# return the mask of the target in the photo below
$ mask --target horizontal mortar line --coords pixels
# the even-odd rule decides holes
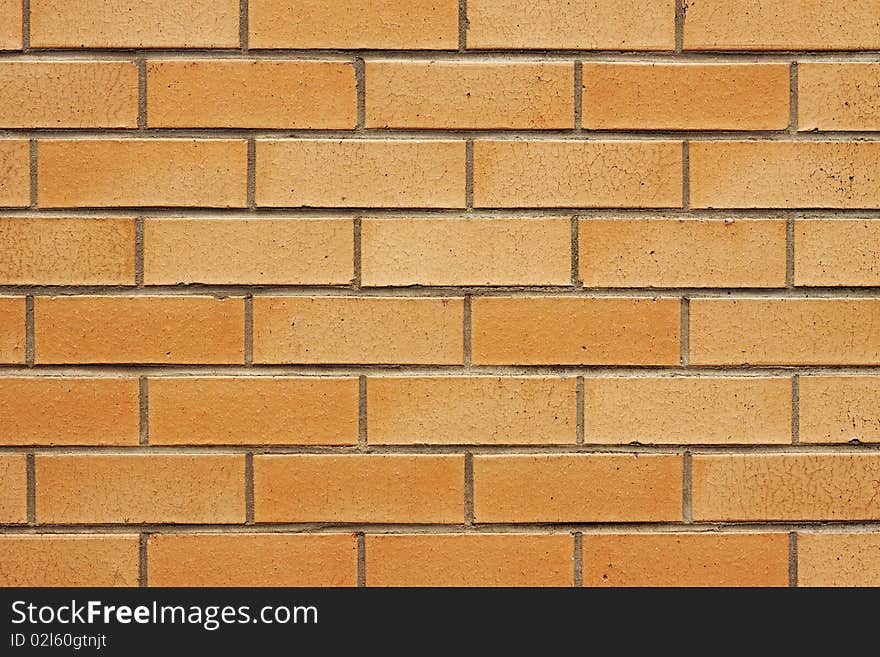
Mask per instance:
[[[284,208],[258,207],[254,213],[242,208],[130,207],[79,208],[0,208],[3,218],[27,218],[31,217],[62,218],[122,217],[167,218],[265,219],[280,218],[317,218],[352,219],[357,216],[367,220],[373,219],[462,218],[472,219],[489,218],[511,218],[534,219],[559,218],[591,218],[624,219],[647,218],[690,219],[772,219],[784,221],[789,214],[797,213],[796,220],[813,218],[880,219],[880,209],[826,209],[794,210],[782,208],[754,208],[736,209],[692,208],[687,210],[679,208],[478,208],[473,210],[459,209],[411,208],[340,208],[292,207]]]
[[[382,523],[256,523],[252,525],[234,524],[51,524],[33,526],[15,525],[0,525],[0,535],[79,534],[137,534],[143,532],[154,534],[199,533],[222,534],[274,533],[335,534],[353,534],[360,532],[371,534],[439,534],[456,533],[489,534],[495,533],[512,534],[552,533],[565,534],[577,531],[587,534],[649,533],[784,533],[795,531],[822,533],[866,533],[880,531],[880,521],[794,521],[740,522],[698,521],[692,524],[672,522],[619,522],[477,523],[473,525],[454,523],[444,524]]]
[[[715,50],[687,49],[680,53],[671,50],[646,50],[547,48],[524,48],[448,49],[428,50],[349,48],[250,48],[246,54],[238,48],[72,48],[54,47],[0,52],[0,61],[27,59],[37,60],[59,58],[74,60],[95,60],[125,61],[140,57],[150,59],[292,59],[344,61],[359,57],[367,59],[389,59],[406,61],[422,59],[437,61],[482,61],[487,59],[513,62],[535,60],[571,60],[645,63],[712,62],[729,60],[740,63],[756,63],[789,62],[793,58],[834,62],[876,62],[880,54],[880,50],[819,50],[801,49],[779,50],[747,50],[743,49]]]
[[[0,295],[24,295],[65,297],[84,296],[172,298],[194,296],[208,296],[220,299],[235,298],[253,295],[255,299],[276,297],[379,298],[432,299],[472,296],[476,298],[535,297],[597,299],[676,299],[684,296],[703,299],[824,299],[847,300],[880,298],[880,286],[845,287],[745,288],[605,287],[549,286],[423,286],[363,287],[355,289],[349,286],[267,285],[214,285],[192,284],[169,286],[150,286],[138,287],[132,286],[52,286],[0,285]]]
[[[149,456],[174,455],[193,456],[214,454],[243,456],[250,453],[257,455],[378,455],[435,456],[439,455],[464,456],[468,453],[479,455],[533,455],[556,456],[585,455],[657,455],[682,456],[686,450],[696,456],[718,454],[733,456],[751,454],[789,455],[812,454],[847,454],[880,453],[880,443],[826,443],[730,444],[598,444],[589,442],[589,434],[583,445],[576,445],[573,437],[569,444],[526,445],[421,444],[413,445],[382,445],[368,444],[364,449],[355,444],[343,446],[253,445],[160,445],[153,441],[151,445],[77,446],[55,445],[0,446],[0,453],[33,453],[37,456],[95,456],[134,455]]]
[[[517,129],[368,128],[362,129],[231,128],[227,127],[173,128],[148,126],[144,129],[134,128],[42,128],[36,127],[0,128],[0,138],[33,138],[45,140],[77,139],[106,141],[128,137],[141,140],[184,139],[226,139],[231,140],[251,138],[261,140],[295,139],[362,140],[366,139],[439,141],[444,140],[514,140],[587,142],[602,141],[777,141],[790,142],[843,141],[847,143],[880,141],[880,130],[868,131],[806,131],[791,133],[787,130],[657,130],[636,128],[627,130],[593,130],[586,126],[581,131],[573,127],[547,130]]]
[[[0,378],[23,377],[99,377],[103,376],[124,377],[150,376],[155,377],[257,376],[330,376],[355,378],[361,375],[372,376],[432,376],[436,377],[457,376],[514,376],[575,377],[579,374],[589,378],[642,377],[646,378],[703,376],[716,377],[738,376],[771,377],[790,376],[796,373],[801,376],[844,375],[880,376],[880,365],[755,365],[683,366],[534,365],[473,365],[466,368],[461,364],[452,365],[300,364],[268,364],[256,363],[251,366],[240,364],[219,365],[95,364],[37,364],[32,367],[21,365],[0,365]]]

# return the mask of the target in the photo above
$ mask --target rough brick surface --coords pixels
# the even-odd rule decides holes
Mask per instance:
[[[48,217],[10,218],[0,218],[0,284],[13,285],[133,285],[135,281],[135,220],[122,218],[68,218]]]
[[[863,585],[880,583],[880,374],[880,2],[874,0],[104,0],[0,0],[0,586],[764,586]]]
[[[0,379],[0,445],[137,445],[139,436],[139,386],[136,378],[10,377]]]
[[[789,126],[789,67],[785,65],[671,64],[639,64],[583,63],[583,127],[592,129],[613,130],[780,130]]]
[[[357,581],[357,549],[355,537],[350,534],[311,536],[291,534],[167,534],[150,536],[147,546],[147,557],[151,567],[149,585],[162,587],[217,586],[250,587],[355,586]]]
[[[466,535],[442,534],[438,535],[375,535],[366,537],[367,573],[367,586],[572,586],[572,536],[565,534],[540,535],[500,534]]]
[[[574,444],[578,427],[575,379],[470,377],[419,378],[414,377],[369,378],[367,385],[368,438],[374,444]]]
[[[164,377],[148,379],[150,444],[176,445],[195,444],[280,444],[352,445],[357,443],[358,429],[358,384],[355,378],[275,377]]]
[[[0,535],[0,586],[91,587],[104,587],[117,586],[134,587],[138,585],[139,563],[139,543],[137,535],[62,535],[45,536],[33,535]]]
[[[791,381],[787,378],[718,378],[714,377],[686,378],[586,378],[584,382],[584,438],[587,443],[609,444],[622,443],[667,444],[785,444],[791,442]]]
[[[269,455],[254,457],[254,494],[255,518],[258,522],[427,523],[453,524],[463,522],[464,458],[456,455],[350,455],[336,456],[314,455]]]
[[[584,536],[584,586],[620,586],[633,587],[656,586],[713,587],[748,586],[787,586],[789,582],[789,539],[787,534],[616,534]]]

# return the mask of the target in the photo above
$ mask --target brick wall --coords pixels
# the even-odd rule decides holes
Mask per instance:
[[[0,0],[0,583],[31,585],[812,585],[880,583],[880,145],[880,2],[751,0]]]

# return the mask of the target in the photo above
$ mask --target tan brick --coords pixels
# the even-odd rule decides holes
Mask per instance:
[[[139,540],[137,535],[115,535],[111,536],[47,534],[43,535],[10,535],[0,536],[0,587],[106,587],[117,586],[138,587],[139,563]]]
[[[14,378],[0,378],[0,445],[137,445],[139,433],[139,386],[136,378],[93,378],[18,377]]]
[[[254,361],[258,363],[367,364],[461,364],[463,360],[463,299],[457,298],[298,297],[255,297],[254,302]]]
[[[802,376],[799,380],[799,434],[801,442],[841,443],[850,441],[871,442],[880,442],[880,378],[864,376]]]
[[[586,443],[610,444],[625,443],[660,444],[783,444],[791,443],[791,380],[787,378],[658,378],[587,378],[584,383],[584,431]]]
[[[149,62],[147,66],[147,122],[150,127],[189,128],[207,127],[311,129],[352,129],[357,124],[357,106],[354,67],[350,62],[291,60],[203,60],[166,60]]]
[[[358,382],[356,378],[230,377],[149,378],[149,423],[151,444],[175,445],[180,444],[260,444],[356,445],[358,440]]]
[[[464,141],[350,139],[341,140],[319,139],[285,139],[257,141],[256,199],[259,206],[286,207],[398,207],[465,208],[465,145]]]
[[[461,523],[464,519],[464,458],[457,455],[257,455],[254,459],[254,484],[255,518],[256,522],[427,523]]]
[[[26,140],[0,139],[0,207],[25,207],[30,205],[30,143]]]
[[[0,523],[10,524],[27,522],[27,473],[26,456],[22,454],[0,454]],[[0,559],[0,563],[4,563],[6,559]]]
[[[695,365],[862,365],[880,364],[880,342],[871,338],[871,328],[880,323],[880,299],[693,299],[690,304],[690,364]]]
[[[476,455],[474,459],[474,499],[475,521],[486,523],[522,522],[526,523],[585,522],[675,521],[682,519],[682,458],[670,455],[514,455],[488,456]]]
[[[389,534],[366,536],[366,585],[371,586],[437,587],[452,586],[460,587],[573,586],[572,536],[568,534],[539,535],[535,534],[468,534],[396,535]]]
[[[798,533],[797,539],[798,549],[798,585],[805,587],[880,587],[880,533],[870,533]]]
[[[38,146],[38,198],[41,207],[121,207],[125,206],[242,207],[246,206],[247,170],[247,146],[245,140],[167,139],[59,139],[55,140],[41,140]]]
[[[367,286],[446,285],[569,285],[571,281],[571,235],[570,220],[566,218],[528,219],[469,218],[453,219],[382,219],[363,219],[362,226],[362,283]]]
[[[368,438],[371,444],[575,444],[577,425],[576,383],[574,378],[510,377],[370,377],[367,384]]]
[[[155,534],[148,537],[149,586],[162,587],[284,587],[357,586],[357,541],[352,534],[320,535],[274,534]]]
[[[498,140],[477,140],[474,145],[474,204],[478,207],[602,207],[616,208],[647,207],[655,208],[682,207],[682,148],[679,142],[655,141]]]
[[[25,349],[26,345],[25,326],[26,302],[24,297],[0,297],[0,363],[7,364],[23,364],[26,356]]]
[[[341,285],[351,283],[354,265],[353,220],[348,218],[210,219],[175,219],[147,219],[144,224],[144,282],[148,285],[165,285],[181,283],[234,284]]]
[[[672,50],[675,45],[675,0],[584,0],[574,3],[567,0],[468,0],[468,21],[467,44],[468,48],[497,49],[513,48],[601,50]]]
[[[458,0],[332,0],[251,0],[249,18],[250,37],[249,44],[252,48],[418,49],[456,49],[458,45]]]
[[[797,521],[880,520],[880,502],[877,498],[877,482],[880,478],[880,454],[825,453],[786,454],[694,455],[692,459],[693,517],[701,521]]]
[[[786,533],[762,534],[696,534],[671,533],[667,534],[619,534],[585,535],[583,539],[583,586],[666,587],[783,587],[789,584],[789,539]]]
[[[99,3],[89,0],[30,0],[30,44],[35,48],[239,48],[239,0],[103,0]]]
[[[120,218],[55,218],[31,217],[27,218],[0,218],[0,284],[9,285],[135,285],[135,220]]]
[[[625,130],[781,130],[787,128],[790,122],[789,101],[789,64],[679,64],[583,63],[583,127],[588,129]]]
[[[218,523],[243,523],[245,519],[244,455],[217,454],[131,455],[59,455],[37,454],[35,465],[36,493],[36,519],[41,524]]]
[[[817,130],[880,130],[880,65],[873,63],[825,63],[803,62],[798,64],[798,127],[800,131]]]
[[[876,162],[880,156],[880,142],[819,142],[743,141],[739,142],[694,142],[690,145],[691,205],[700,208],[872,208],[880,205],[880,177],[875,176]]]
[[[821,0],[800,0],[795,4],[785,0],[689,0],[686,4],[686,19],[684,25],[684,49],[715,50],[844,50],[875,49],[880,47],[880,22],[874,0],[855,0],[844,7]]]
[[[0,85],[4,90],[6,101],[0,107],[0,127],[9,128],[132,128],[137,127],[138,113],[138,66],[132,62],[69,61],[65,62],[7,61],[0,64]]]
[[[794,279],[795,285],[804,286],[880,286],[880,221],[875,220],[821,219],[799,219],[795,221]]]
[[[786,221],[781,219],[601,218],[579,220],[579,254],[580,276],[585,285],[593,287],[784,287],[786,282]]]
[[[366,66],[366,128],[506,129],[561,129],[574,127],[573,68],[571,62],[518,62],[514,63],[453,61],[367,61]]]
[[[490,365],[606,364],[611,365],[674,365],[680,361],[679,329],[680,325],[680,304],[678,299],[618,298],[480,297],[472,301],[472,356],[475,364]]]
[[[52,297],[36,298],[34,307],[36,363],[108,363],[205,364],[244,363],[244,300],[240,298],[219,299],[208,297],[141,297]]]
[[[18,50],[22,48],[22,2],[19,0],[0,0],[0,50]]]

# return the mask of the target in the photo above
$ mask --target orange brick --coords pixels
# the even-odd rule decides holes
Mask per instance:
[[[22,454],[0,454],[0,523],[10,524],[27,522],[27,473],[26,456]],[[4,563],[6,559],[0,559],[0,564]]]
[[[325,0],[249,0],[249,46],[254,48],[413,49],[456,49],[458,45],[458,0]]]
[[[870,533],[798,533],[798,585],[806,587],[880,587],[880,533]]]
[[[24,297],[0,297],[0,363],[7,364],[21,364],[25,362],[25,346],[26,341],[25,332],[25,313],[26,303]]]
[[[227,377],[150,378],[149,383],[149,424],[151,444],[175,445],[180,444],[260,444],[356,445],[358,440],[358,382],[355,378]]]
[[[0,444],[9,445],[137,445],[139,433],[139,386],[136,378],[71,378],[32,377],[28,378],[0,378]]]
[[[247,168],[247,146],[245,140],[169,139],[59,139],[55,140],[41,140],[38,146],[38,198],[41,207],[121,207],[125,206],[242,207],[246,206]]]
[[[481,297],[472,301],[472,346],[474,363],[485,365],[611,364],[616,365],[676,365],[680,359],[679,331],[680,325],[680,305],[678,299],[619,298]]]
[[[239,0],[103,0],[99,3],[89,0],[30,0],[30,31],[31,47],[39,48],[239,48]]]
[[[353,535],[306,535],[274,534],[153,534],[148,539],[149,586],[162,587],[281,587],[357,586],[357,541]]]
[[[822,63],[804,62],[798,64],[798,127],[800,131],[815,130],[880,130],[880,117],[877,112],[880,107],[880,65],[873,63]]]
[[[458,61],[367,61],[366,66],[366,128],[508,129],[561,129],[574,127],[573,68],[571,62],[539,62],[493,63]]]
[[[138,113],[138,69],[134,62],[70,62],[7,61],[0,64],[0,81],[6,100],[0,107],[0,126],[7,128],[86,128],[90,127],[131,128],[137,127]]]
[[[474,459],[474,499],[475,521],[483,523],[506,523],[678,521],[682,512],[682,458],[670,455],[516,455],[488,456],[476,455]]]
[[[700,0],[686,2],[686,19],[684,25],[684,49],[715,50],[843,50],[874,49],[880,47],[880,34],[877,30],[877,6],[873,0],[858,0],[848,3],[844,8],[821,0],[800,0],[795,5],[786,0]]]
[[[880,221],[875,220],[819,219],[799,219],[795,222],[794,281],[797,286],[880,286]]]
[[[244,300],[240,298],[219,299],[207,297],[142,297],[60,297],[38,298],[34,301],[36,363],[102,363],[209,364],[244,363]]]
[[[462,523],[464,518],[464,460],[462,456],[444,455],[431,456],[425,455],[256,455],[254,459],[254,484],[255,518],[256,522],[427,523]]]
[[[789,584],[789,539],[786,533],[764,534],[694,534],[670,533],[666,534],[619,534],[585,535],[583,539],[583,580],[585,586],[666,587],[783,587]]]
[[[137,535],[115,535],[111,536],[50,534],[52,535],[10,535],[0,536],[0,587],[106,587],[117,586],[138,587],[139,563],[139,544]]]
[[[851,376],[802,376],[799,380],[799,434],[801,442],[841,443],[850,441],[871,442],[880,442],[880,378]]]
[[[477,140],[474,145],[474,204],[478,207],[602,207],[616,208],[647,207],[655,208],[682,207],[682,148],[679,142],[656,141],[494,140]]]
[[[30,205],[30,143],[26,140],[0,139],[0,207],[25,207]]]
[[[368,440],[372,444],[575,444],[577,429],[576,384],[574,378],[506,377],[399,377],[371,378],[367,384]]]
[[[690,190],[692,206],[700,208],[872,208],[880,205],[880,179],[873,174],[880,152],[880,142],[817,142],[744,141],[740,142],[693,142],[690,146],[691,183]]]
[[[254,302],[254,361],[258,363],[366,364],[461,364],[463,360],[463,299],[433,298],[328,297],[255,297]]]
[[[147,120],[150,127],[189,128],[206,127],[312,129],[352,129],[357,123],[356,85],[353,65],[347,62],[292,60],[166,60],[149,62],[147,66]]]
[[[787,378],[654,378],[586,378],[585,383],[584,431],[586,443],[609,444],[626,443],[659,444],[785,444],[791,442],[791,380]]]
[[[368,586],[449,587],[573,586],[572,537],[567,534],[538,535],[534,534],[463,534],[401,535],[386,534],[366,536],[366,582]]]
[[[181,283],[236,284],[342,285],[351,283],[354,264],[353,221],[349,219],[308,219],[292,218],[270,219],[176,219],[147,219],[144,224],[144,282],[148,285],[165,285]]]
[[[316,139],[285,139],[257,141],[256,195],[257,205],[275,207],[394,207],[463,208],[465,204],[465,145],[464,141],[350,139],[342,140]]]
[[[782,219],[755,219],[623,218],[579,220],[579,255],[580,275],[585,285],[593,287],[784,287],[786,280],[786,222]]]
[[[0,50],[18,50],[22,48],[22,3],[18,0],[0,0]]]
[[[368,286],[445,285],[571,285],[571,232],[569,219],[498,219],[494,218],[430,219],[382,219],[363,219],[362,226],[362,283]]]
[[[35,467],[37,522],[45,524],[212,523],[242,523],[245,519],[244,455],[213,454],[135,455],[59,455],[37,454]]]
[[[133,285],[135,281],[135,223],[133,219],[111,218],[0,218],[0,285]]]
[[[599,50],[673,50],[675,43],[675,0],[585,0],[575,3],[565,0],[501,0],[468,0],[468,20],[467,47],[479,49],[502,49],[509,48]]]
[[[588,129],[625,130],[781,130],[787,128],[790,122],[789,101],[789,64],[679,64],[583,63],[583,127]]]
[[[694,455],[692,459],[693,517],[700,521],[797,521],[880,520],[880,502],[877,498],[877,482],[880,478],[880,454],[825,453],[782,454]]]
[[[690,364],[697,365],[862,365],[880,364],[880,342],[870,337],[872,329],[880,320],[880,299],[693,299],[690,305]]]

